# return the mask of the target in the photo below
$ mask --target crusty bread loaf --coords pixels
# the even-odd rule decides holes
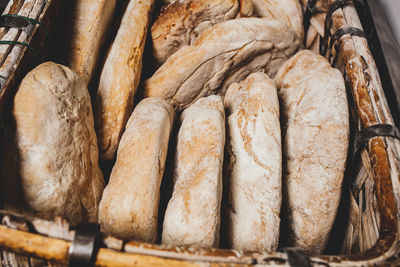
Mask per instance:
[[[253,4],[256,13],[259,17],[263,17],[267,19],[276,19],[280,20],[288,25],[298,36],[301,41],[303,40],[304,36],[303,16],[303,12],[299,0],[251,0]]]
[[[223,104],[220,96],[211,96],[200,99],[182,113],[181,118],[182,122],[178,136],[174,170],[174,191],[167,207],[164,219],[162,237],[162,243],[173,245],[191,245],[197,247],[214,247],[218,245],[219,239],[220,211],[222,192],[222,167],[225,137],[225,121]]]
[[[151,29],[153,51],[153,55],[158,65],[163,64],[169,56],[176,52],[179,48],[185,45],[189,45],[193,43],[203,31],[222,21],[233,19],[238,13],[238,0],[221,0],[217,1],[211,0],[188,0],[186,1],[177,1],[170,4],[165,8],[154,23]]]
[[[101,161],[112,160],[115,158],[119,142],[126,123],[132,111],[133,107],[134,95],[138,86],[140,79],[142,67],[142,58],[149,22],[154,0],[148,1],[132,0],[129,3],[124,14],[119,30],[108,54],[101,75],[97,95],[94,107],[95,123],[98,140]]]
[[[242,80],[251,73],[266,68],[269,75],[273,77],[283,62],[299,48],[300,41],[295,33],[289,29],[287,25],[277,20],[273,20],[257,18],[240,18],[220,23],[203,32],[193,45],[183,47],[171,56],[156,72],[152,77],[145,82],[145,96],[163,97],[172,103],[176,109],[184,109],[200,97],[218,93],[223,95],[230,84]]]
[[[343,78],[339,70],[332,68],[326,59],[307,50],[303,50],[292,57],[278,72],[276,79],[281,105],[284,142],[283,149],[286,163],[284,169],[284,188],[286,193],[283,198],[285,208],[283,212],[289,226],[289,246],[302,246],[305,250],[315,253],[320,253],[324,249],[335,218],[340,199],[349,139],[349,117],[345,86]]]
[[[101,49],[106,37],[107,30],[111,25],[116,3],[116,0],[77,0],[67,4],[73,9],[69,15],[73,21],[68,21],[68,27],[70,27],[71,35],[64,41],[69,43],[66,53],[66,63],[70,68],[81,76],[87,85],[89,84],[93,72],[99,61]]]
[[[251,251],[272,251],[277,248],[279,239],[280,212],[282,195],[281,190],[282,163],[281,150],[281,136],[279,116],[279,103],[275,83],[265,74],[260,72],[252,74],[239,84],[235,83],[230,86],[225,97],[225,107],[227,111],[228,135],[227,143],[228,161],[226,183],[224,187],[228,196],[227,224],[226,234],[228,245],[235,249]]]
[[[26,75],[18,89],[14,100],[13,115],[16,125],[16,145],[19,152],[19,171],[25,200],[30,209],[38,216],[48,219],[52,219],[57,215],[65,218],[72,224],[76,224],[81,221],[97,222],[98,207],[104,186],[103,176],[98,165],[98,152],[90,97],[84,82],[79,76],[68,68],[51,62],[47,62],[40,65]]]
[[[117,159],[112,171],[109,183],[104,191],[99,210],[99,220],[102,230],[106,233],[125,240],[134,239],[153,243],[157,237],[158,208],[160,193],[160,186],[166,158],[169,138],[174,118],[174,109],[161,98],[146,98],[137,105],[128,122],[119,146]]]

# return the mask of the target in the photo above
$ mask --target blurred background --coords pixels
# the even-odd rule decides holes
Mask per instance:
[[[393,32],[396,38],[398,44],[400,44],[400,17],[399,13],[400,9],[400,0],[378,0],[381,4],[387,16],[387,21],[388,21]]]

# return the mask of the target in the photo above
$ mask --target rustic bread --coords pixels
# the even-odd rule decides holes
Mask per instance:
[[[98,165],[98,152],[90,97],[84,81],[75,73],[68,68],[51,62],[47,62],[40,65],[26,75],[21,83],[15,96],[12,114],[16,124],[16,134],[15,141],[19,155],[19,171],[24,197],[28,206],[37,216],[48,219],[53,219],[55,215],[65,217],[71,224],[76,224],[81,221],[97,222],[98,207],[104,186],[103,176]]]
[[[255,13],[260,17],[264,17],[270,19],[276,19],[280,20],[288,25],[298,36],[301,41],[302,41],[304,37],[303,16],[303,12],[299,0],[251,0],[254,7]]]
[[[101,46],[103,46],[106,36],[107,30],[111,24],[116,4],[116,0],[76,0],[68,4],[72,10],[69,10],[69,17],[74,21],[68,21],[69,32],[70,30],[72,35],[64,40],[69,43],[66,53],[66,63],[70,68],[81,76],[87,85],[90,81],[94,70],[99,62]]]
[[[203,32],[199,39],[191,46],[184,46],[171,56],[155,73],[152,77],[145,82],[145,96],[162,97],[174,105],[176,109],[182,110],[201,97],[219,93],[223,96],[229,84],[243,80],[250,73],[266,68],[269,75],[273,77],[282,63],[300,47],[300,41],[295,33],[289,29],[287,25],[277,20],[270,20],[258,18],[240,18],[233,20],[222,22]]]
[[[232,19],[238,14],[238,0],[221,0],[217,1],[209,0],[188,0],[186,1],[177,1],[168,5],[162,12],[153,25],[151,30],[153,50],[153,55],[158,65],[163,64],[169,56],[176,52],[182,46],[192,44],[203,31],[220,22]]]
[[[117,159],[112,171],[109,183],[104,191],[99,210],[99,220],[102,230],[106,233],[125,240],[132,239],[149,242],[154,242],[157,237],[158,208],[160,193],[160,186],[163,174],[170,134],[174,118],[174,109],[161,98],[146,98],[137,105],[128,122],[119,146]]]
[[[134,95],[138,86],[140,79],[142,67],[142,57],[146,38],[147,30],[154,1],[148,1],[132,0],[129,3],[124,14],[119,30],[107,56],[101,75],[96,99],[94,107],[95,123],[98,140],[101,161],[112,160],[115,158],[119,142],[126,123],[132,111],[133,107]]]
[[[223,104],[220,96],[210,96],[200,99],[182,113],[181,118],[182,123],[178,134],[177,147],[173,177],[175,182],[172,196],[167,207],[164,219],[162,237],[162,243],[173,245],[191,245],[195,247],[217,247],[219,239],[220,209],[222,194],[222,167],[225,137],[225,121]]]
[[[281,148],[281,136],[279,116],[279,103],[275,83],[265,74],[260,72],[252,74],[239,84],[235,83],[230,86],[225,97],[225,107],[227,111],[228,135],[227,141],[228,161],[226,183],[224,187],[228,195],[227,225],[226,233],[228,245],[235,249],[251,251],[272,251],[277,248],[279,239],[280,212],[282,195],[281,190],[282,163]]]
[[[285,208],[283,212],[289,228],[289,246],[302,246],[305,250],[315,253],[323,252],[335,218],[340,199],[349,139],[349,117],[345,86],[343,78],[339,70],[332,68],[326,59],[307,50],[303,50],[292,57],[278,72],[276,79],[281,104],[283,132],[283,154],[285,159],[284,174],[284,194],[283,199]]]

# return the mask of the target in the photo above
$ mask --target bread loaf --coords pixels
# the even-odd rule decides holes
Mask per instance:
[[[192,44],[203,31],[220,22],[232,19],[238,14],[238,0],[221,0],[217,1],[209,0],[188,0],[186,1],[177,1],[168,5],[162,12],[153,25],[151,30],[153,49],[153,54],[156,61],[159,65],[163,64],[169,56],[176,52],[182,46]]]
[[[289,246],[302,246],[305,250],[315,253],[323,252],[335,218],[340,199],[349,139],[349,117],[344,80],[339,70],[332,68],[326,59],[307,50],[303,50],[292,57],[279,71],[276,77],[281,106],[284,144],[283,145],[283,153],[285,158],[284,193],[284,213],[289,229]]]
[[[285,23],[297,34],[299,39],[302,41],[304,38],[303,13],[299,0],[251,0],[255,10],[255,12],[259,17],[263,17],[267,19],[276,19],[280,20]]]
[[[256,18],[241,18],[220,23],[203,32],[193,45],[183,47],[171,56],[155,73],[152,77],[145,82],[145,96],[162,97],[174,105],[176,109],[181,110],[187,107],[201,97],[219,93],[223,96],[229,84],[243,80],[248,74],[259,70],[267,69],[268,74],[273,77],[282,63],[300,47],[300,39],[285,24],[277,20],[271,20]]]
[[[116,4],[116,0],[77,0],[67,4],[71,7],[69,16],[72,21],[68,21],[69,25],[68,26],[72,36],[69,36],[64,41],[69,43],[66,53],[66,62],[69,67],[81,76],[87,85],[90,82],[92,74],[99,61],[101,49],[105,41],[107,30],[111,24]]]
[[[16,135],[15,140],[19,156],[19,171],[24,197],[28,206],[37,216],[48,219],[52,219],[56,216],[61,216],[67,219],[73,225],[81,221],[97,222],[98,207],[104,186],[103,177],[98,165],[98,151],[90,98],[84,81],[75,73],[68,68],[51,62],[47,62],[40,65],[26,75],[16,93],[12,112],[16,125]]]
[[[225,137],[225,124],[223,103],[220,96],[211,96],[200,99],[182,113],[181,118],[182,123],[178,134],[177,147],[174,170],[174,188],[172,197],[169,202],[166,211],[163,224],[162,243],[173,245],[191,245],[195,247],[214,247],[218,245],[219,238],[220,210],[222,191],[222,167]]]
[[[132,239],[149,242],[154,242],[157,237],[158,206],[160,194],[160,186],[166,158],[169,138],[174,117],[174,109],[161,98],[146,98],[137,105],[128,122],[119,146],[117,159],[112,171],[109,183],[105,189],[100,203],[99,220],[102,230],[106,233],[125,240]]]
[[[132,111],[133,107],[134,95],[138,86],[140,79],[142,67],[142,57],[146,38],[147,30],[154,1],[147,1],[133,0],[129,2],[124,15],[119,30],[107,56],[101,75],[97,95],[95,102],[94,109],[96,128],[100,153],[100,160],[114,160],[120,139],[126,123]]]
[[[267,75],[261,72],[252,74],[239,84],[235,83],[230,86],[225,97],[225,107],[227,111],[228,135],[227,146],[229,162],[227,169],[227,178],[224,187],[228,194],[227,229],[226,235],[229,246],[235,249],[251,251],[272,251],[277,248],[279,239],[280,212],[282,195],[281,190],[282,161],[281,152],[281,135],[279,117],[279,104],[276,87],[274,81],[269,79]]]

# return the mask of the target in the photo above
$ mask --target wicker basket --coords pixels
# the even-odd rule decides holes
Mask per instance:
[[[375,15],[382,15],[380,6],[373,0],[355,1],[358,12],[368,34],[373,53],[382,58],[376,58],[377,68],[368,47],[365,37],[358,29],[362,29],[353,1],[321,1],[321,5],[316,1],[311,0],[307,9],[310,14],[304,18],[318,16],[308,27],[318,26],[318,19],[322,18],[325,38],[318,39],[323,52],[342,72],[346,80],[352,116],[351,142],[353,149],[349,150],[348,165],[345,180],[342,200],[327,251],[327,255],[308,255],[300,249],[286,248],[274,253],[246,252],[223,249],[196,249],[188,247],[173,247],[133,242],[126,242],[100,234],[96,225],[81,224],[71,229],[65,221],[57,218],[51,222],[33,218],[27,218],[7,212],[0,212],[0,248],[4,250],[1,255],[3,265],[19,265],[23,266],[38,265],[55,265],[85,266],[92,263],[98,266],[219,266],[244,265],[287,266],[331,266],[400,265],[400,143],[398,130],[394,126],[399,119],[399,111],[396,100],[400,97],[399,88],[400,83],[392,69],[394,60],[387,60],[387,44],[395,41],[392,35],[382,36],[382,32],[388,28],[384,20],[377,24]],[[398,50],[391,50],[391,57],[400,60]],[[357,28],[343,33],[338,35],[339,28]],[[7,100],[2,91],[0,103]],[[43,15],[40,20],[45,21],[47,16]],[[12,92],[13,86],[8,86],[8,91]],[[386,45],[381,40],[384,36]],[[385,94],[390,97],[387,102]],[[51,8],[46,13],[51,14]]]

